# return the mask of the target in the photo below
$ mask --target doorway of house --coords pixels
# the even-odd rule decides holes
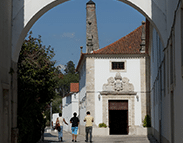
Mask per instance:
[[[110,131],[110,135],[124,135],[128,134],[128,100],[110,100],[109,103],[109,123]]]

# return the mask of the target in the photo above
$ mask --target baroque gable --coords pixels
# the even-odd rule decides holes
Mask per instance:
[[[127,77],[123,77],[123,79],[121,75],[118,71],[115,76],[116,77],[110,77],[107,79],[108,83],[103,84],[103,92],[102,90],[101,94],[110,94],[115,95],[115,94],[117,95],[122,94],[129,95],[133,95],[137,93],[135,92],[134,91],[134,87],[132,83],[129,83],[129,79]]]

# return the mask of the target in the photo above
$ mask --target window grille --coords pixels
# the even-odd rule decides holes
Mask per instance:
[[[115,70],[124,70],[125,68],[125,63],[123,62],[112,62],[112,69]]]

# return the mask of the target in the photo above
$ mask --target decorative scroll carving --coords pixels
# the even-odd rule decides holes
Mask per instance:
[[[108,91],[109,92],[114,92],[112,93],[117,92],[126,92],[124,93],[130,92],[134,92],[134,87],[132,83],[129,83],[129,79],[126,77],[124,77],[122,78],[120,73],[118,72],[114,78],[112,77],[108,78],[107,82],[108,80],[108,83],[107,84],[103,84],[103,90],[104,92]]]
[[[108,80],[108,83],[103,85],[103,91],[114,91],[114,83],[115,81],[113,77],[109,77],[111,78],[108,78],[107,82]]]

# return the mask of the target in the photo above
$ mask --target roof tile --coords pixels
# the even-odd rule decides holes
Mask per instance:
[[[80,65],[85,55],[100,55],[121,54],[145,54],[140,52],[140,48],[142,31],[142,28],[143,24],[136,29],[127,35],[123,37],[115,42],[103,48],[96,51],[93,51],[93,53],[83,53],[81,54],[79,62],[77,66],[76,71],[78,71]],[[146,24],[145,27],[146,29]]]
[[[79,83],[70,83],[70,92],[79,92]]]
[[[142,32],[142,25],[136,29],[132,32],[125,36],[113,43],[103,48],[93,52],[93,54],[138,54],[142,53],[140,51],[141,38]]]

